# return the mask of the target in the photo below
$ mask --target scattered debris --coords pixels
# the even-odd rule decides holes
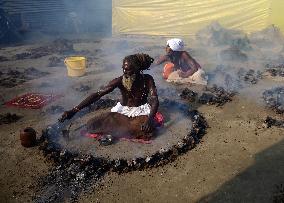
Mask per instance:
[[[284,111],[284,87],[282,86],[280,87],[272,88],[272,89],[264,91],[263,94],[263,98],[265,102],[267,107],[272,109],[277,113],[282,114]]]
[[[24,116],[20,116],[16,114],[6,113],[5,115],[1,115],[0,113],[0,125],[4,124],[8,124],[16,122],[22,118]]]

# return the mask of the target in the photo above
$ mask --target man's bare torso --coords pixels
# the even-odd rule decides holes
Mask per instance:
[[[147,99],[149,95],[153,96],[157,96],[157,94],[155,84],[153,79],[151,75],[145,74],[139,74],[135,80],[130,91],[127,90],[123,85],[122,80],[123,76],[121,76],[117,78],[110,82],[108,86],[105,88],[119,88],[121,92],[122,97],[121,100],[121,104],[124,106],[136,107],[144,104],[147,103]]]

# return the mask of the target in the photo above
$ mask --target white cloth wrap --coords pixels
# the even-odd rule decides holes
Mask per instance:
[[[203,85],[207,85],[208,78],[205,74],[204,70],[200,69],[198,69],[193,75],[186,78],[183,78],[178,75],[178,71],[175,71],[170,74],[167,80],[167,82],[182,83],[180,84],[190,83]]]
[[[151,106],[147,103],[143,105],[136,107],[122,106],[120,102],[118,102],[111,110],[111,112],[116,112],[125,115],[129,117],[135,117],[145,115],[149,115],[150,113]]]
[[[183,51],[184,47],[184,43],[183,40],[176,38],[172,38],[174,39],[171,39],[167,41],[167,46],[168,44],[170,48],[174,51]]]

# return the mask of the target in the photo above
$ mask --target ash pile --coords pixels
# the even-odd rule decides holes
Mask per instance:
[[[268,115],[266,119],[265,119],[263,123],[263,127],[268,128],[269,128],[273,126],[279,127],[280,128],[284,128],[284,121],[282,120],[275,119],[269,116]]]
[[[222,106],[228,102],[232,101],[232,98],[235,96],[236,92],[226,91],[223,87],[219,87],[216,85],[211,86],[213,87],[206,87],[205,92],[202,93],[201,96],[198,96],[198,93],[195,92],[187,88],[183,89],[181,94],[180,95],[181,98],[188,101],[189,102],[197,102],[200,104],[215,105],[218,107]]]
[[[80,154],[80,152],[71,152],[57,142],[59,136],[62,136],[62,127],[58,124],[51,125],[42,133],[40,149],[46,157],[54,162],[54,166],[49,175],[40,179],[39,182],[39,189],[34,199],[35,202],[47,202],[62,201],[68,199],[72,201],[76,201],[81,192],[86,192],[95,187],[101,177],[108,171],[113,171],[119,173],[128,172],[134,170],[142,170],[148,168],[157,167],[168,163],[176,159],[180,155],[195,147],[205,133],[208,126],[206,121],[202,115],[195,110],[189,112],[189,106],[172,100],[165,100],[160,104],[166,108],[173,107],[181,111],[190,119],[192,120],[192,130],[186,133],[180,141],[168,148],[161,148],[151,155],[136,157],[132,159],[118,159],[110,160],[106,158],[100,158],[95,156],[84,154]]]
[[[277,76],[284,77],[284,64],[279,64],[275,65],[271,64],[267,64],[265,69],[265,73],[266,71],[270,76],[275,77]]]
[[[27,68],[27,69],[19,71],[20,70],[8,70],[1,72],[0,73],[0,86],[8,88],[11,88],[21,84],[27,81],[43,77],[49,74],[48,72],[39,71],[39,70],[33,67],[32,67]]]
[[[221,87],[217,87],[217,85],[212,86],[214,87],[206,87],[206,91],[208,91],[209,92],[205,92],[199,97],[198,102],[202,104],[207,104],[211,105],[222,106],[226,103],[232,101],[232,97],[237,93],[233,92],[227,91],[225,89]]]
[[[8,124],[16,122],[22,118],[24,116],[22,116],[15,114],[7,113],[3,115],[1,113],[0,116],[0,125],[4,124]]]
[[[284,113],[284,87],[282,86],[280,87],[272,88],[272,89],[264,91],[262,97],[263,95],[263,98],[267,107],[272,109],[273,110],[277,113],[282,114]]]

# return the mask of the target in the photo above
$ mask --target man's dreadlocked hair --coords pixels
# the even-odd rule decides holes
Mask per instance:
[[[139,53],[137,54],[126,56],[123,60],[123,64],[127,61],[133,65],[136,69],[138,71],[143,71],[147,69],[149,69],[150,65],[153,63],[154,59],[147,54]]]

